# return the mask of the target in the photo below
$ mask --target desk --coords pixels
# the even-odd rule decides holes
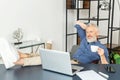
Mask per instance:
[[[37,52],[38,49],[40,45],[43,45],[45,49],[45,43],[43,42],[32,40],[28,41],[24,41],[20,44],[14,45],[17,49],[21,49],[31,47],[32,49],[31,53],[32,51],[33,53],[33,48],[34,46],[38,46],[35,52]]]
[[[8,70],[7,71],[2,63],[0,66],[0,79],[3,80],[82,80],[76,75],[73,76],[73,77],[57,73],[49,71],[43,70],[41,66],[36,66],[26,67],[16,66]],[[98,71],[100,71],[104,73],[109,75],[109,79],[107,80],[120,80],[120,65],[118,65],[110,64],[111,67],[111,65],[115,67],[116,71],[116,73],[111,73],[105,72],[107,71],[103,68],[107,65],[92,64],[88,64],[86,65],[79,65],[82,66],[86,69],[83,70],[87,70],[91,69],[97,72]]]

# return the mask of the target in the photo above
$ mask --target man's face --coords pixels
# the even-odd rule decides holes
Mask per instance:
[[[95,27],[90,27],[92,26],[86,28],[86,37],[88,42],[93,42],[97,41],[97,35],[98,37],[97,31]]]

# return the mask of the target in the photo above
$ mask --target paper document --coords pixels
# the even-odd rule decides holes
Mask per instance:
[[[4,64],[6,68],[6,69],[10,68],[14,66],[13,62],[16,62],[17,61],[19,57],[18,53],[14,47],[5,39],[4,38],[0,38],[0,54],[3,60]]]
[[[88,71],[77,72],[76,74],[83,80],[107,80],[107,79],[101,76],[93,70],[86,70]]]

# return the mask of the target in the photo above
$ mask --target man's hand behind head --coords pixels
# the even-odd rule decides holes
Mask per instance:
[[[80,28],[86,29],[87,25],[82,22],[79,20],[75,22],[77,23],[76,24],[80,25],[82,27]]]

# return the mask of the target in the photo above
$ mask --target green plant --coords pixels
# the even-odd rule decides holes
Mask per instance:
[[[115,62],[115,64],[120,64],[120,56],[118,52],[112,52],[110,56],[112,60],[113,59]]]

